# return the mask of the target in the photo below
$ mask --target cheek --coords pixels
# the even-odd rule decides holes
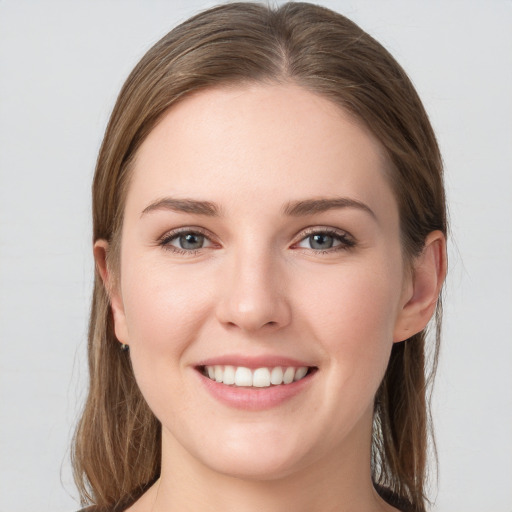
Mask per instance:
[[[193,403],[193,397],[188,395],[190,391],[184,384],[184,354],[197,337],[198,330],[210,313],[210,301],[207,287],[200,287],[183,272],[170,272],[168,268],[163,268],[157,264],[145,262],[144,257],[134,258],[125,265],[126,271],[122,277],[123,298],[133,371],[138,385],[150,408],[160,420],[171,427],[179,416],[176,412],[182,412]],[[173,414],[168,414],[171,401]]]
[[[211,302],[206,288],[198,286],[201,280],[192,280],[184,272],[170,271],[162,266],[146,263],[143,258],[128,261],[126,267],[127,271],[122,278],[123,300],[132,361],[137,380],[153,380],[154,375],[161,370],[164,376],[169,373],[169,368],[179,368],[181,355],[193,341],[198,327],[209,314]]]
[[[370,343],[373,336],[365,337],[364,333],[391,335],[400,296],[401,283],[400,272],[398,268],[389,268],[384,265],[349,265],[334,272],[327,272],[323,275],[318,275],[313,279],[308,279],[308,286],[304,288],[300,294],[303,298],[301,302],[301,307],[312,312],[312,316],[316,316],[318,324],[334,331],[340,331],[350,338],[367,339]]]
[[[126,271],[122,276],[122,289],[123,301],[131,343],[164,343],[168,345],[170,340],[180,339],[175,333],[182,330],[187,331],[205,308],[205,290],[198,285],[202,279],[191,280],[188,274],[175,269],[170,270],[163,264],[156,264],[143,257],[136,258],[135,254],[133,260],[127,258]]]
[[[345,377],[375,374],[378,385],[386,367],[393,341],[394,326],[400,299],[401,281],[401,270],[399,266],[390,268],[385,262],[376,261],[371,265],[351,265],[309,281],[315,284],[300,292],[302,298],[300,308],[308,319],[315,338],[321,342],[332,363],[340,367],[340,374]]]

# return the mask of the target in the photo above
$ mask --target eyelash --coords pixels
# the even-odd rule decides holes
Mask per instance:
[[[357,244],[354,238],[346,232],[329,228],[316,228],[309,228],[302,232],[300,240],[295,245],[314,235],[326,235],[331,237],[336,241],[340,242],[339,245],[326,249],[302,248],[307,250],[312,251],[316,254],[330,254],[351,249]]]
[[[337,230],[330,228],[318,228],[316,227],[307,229],[301,233],[301,237],[297,242],[293,244],[294,246],[315,235],[323,235],[331,237],[336,241],[340,242],[339,245],[326,249],[300,248],[296,249],[303,249],[307,251],[312,251],[316,254],[330,254],[341,251],[349,250],[356,246],[356,242],[353,237],[346,232]],[[180,236],[185,235],[199,235],[204,237],[212,243],[211,238],[206,232],[198,228],[184,228],[167,233],[159,239],[158,245],[164,249],[179,255],[192,256],[199,254],[204,248],[194,249],[184,249],[173,246],[171,242],[175,240]]]
[[[203,248],[188,250],[179,248],[169,244],[180,236],[189,234],[194,235],[199,235],[211,241],[211,237],[207,233],[202,230],[198,228],[183,228],[177,230],[166,233],[159,241],[159,245],[165,250],[178,254],[188,256],[193,256],[198,254]]]

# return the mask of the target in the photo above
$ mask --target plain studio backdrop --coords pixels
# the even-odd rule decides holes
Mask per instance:
[[[0,512],[71,512],[78,508],[69,461],[69,443],[86,388],[86,337],[93,268],[90,219],[90,186],[99,145],[113,104],[125,77],[148,48],[180,21],[215,3],[201,0],[135,1],[0,1]],[[436,131],[444,157],[451,223],[448,282],[446,288],[444,335],[434,399],[434,415],[439,456],[438,486],[433,488],[436,512],[512,512],[512,17],[512,1],[361,1],[323,0],[322,4],[348,16],[385,45],[409,73],[423,100]]]

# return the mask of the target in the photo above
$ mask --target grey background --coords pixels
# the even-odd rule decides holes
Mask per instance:
[[[93,266],[90,244],[90,182],[103,131],[120,86],[140,56],[175,24],[213,3],[198,0],[162,1],[0,1],[0,512],[63,512],[77,509],[69,462],[69,442],[86,387],[86,335]],[[510,0],[460,1],[361,1],[323,0],[322,4],[347,15],[382,42],[404,66],[416,85],[430,115],[444,155],[451,215],[450,274],[446,289],[444,341],[434,399],[434,411],[440,464],[436,512],[512,512],[512,5]]]

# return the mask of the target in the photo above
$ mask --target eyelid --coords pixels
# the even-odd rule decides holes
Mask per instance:
[[[313,234],[328,234],[335,235],[348,238],[355,241],[355,237],[347,231],[343,229],[326,226],[318,225],[320,226],[311,226],[304,229],[297,235],[296,240],[299,241]]]
[[[203,228],[196,226],[184,226],[167,231],[161,236],[157,240],[158,245],[164,249],[173,252],[181,254],[193,255],[204,249],[208,249],[213,246],[218,245],[214,239],[215,237],[208,231]],[[171,245],[170,242],[180,236],[182,234],[198,234],[206,238],[211,244],[206,247],[202,247],[198,249],[184,249]]]
[[[334,252],[345,249],[350,249],[356,245],[356,241],[355,237],[345,230],[342,229],[324,226],[313,226],[307,228],[300,232],[292,246],[295,246],[315,234],[323,234],[334,237],[341,242],[339,245],[326,249],[315,249],[311,248],[297,247],[299,249],[303,249],[317,253],[323,253]]]

